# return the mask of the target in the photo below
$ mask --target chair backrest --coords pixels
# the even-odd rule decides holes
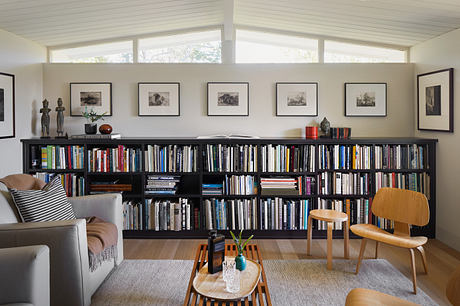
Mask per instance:
[[[459,266],[450,277],[447,284],[446,291],[446,295],[449,301],[454,305],[460,305],[460,266]]]
[[[430,215],[428,201],[424,194],[418,192],[395,188],[380,188],[374,197],[372,204],[372,213],[377,216],[403,223],[420,226],[426,225],[429,221]]]

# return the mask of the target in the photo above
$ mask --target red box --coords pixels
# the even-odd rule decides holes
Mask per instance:
[[[305,131],[306,140],[307,139],[318,139],[318,127],[314,126],[306,126]]]

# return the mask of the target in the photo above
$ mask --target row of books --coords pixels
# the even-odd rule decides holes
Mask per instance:
[[[259,212],[260,224],[260,229],[267,230],[306,230],[308,226],[307,225],[310,208],[310,200],[292,200],[279,198],[275,197],[276,198],[261,199],[260,202]]]
[[[248,175],[230,175],[232,176],[226,175],[221,183],[202,183],[202,194],[205,195],[253,195],[257,194],[257,187],[254,176]]]
[[[153,194],[162,195],[160,194],[172,195],[176,194],[177,190],[177,185],[180,181],[180,176],[164,176],[148,175],[146,181],[145,190],[145,194],[149,195]]]
[[[420,145],[413,144],[411,145],[378,145],[374,147],[375,162],[374,169],[428,169],[429,160],[428,147]]]
[[[369,173],[353,173],[331,172],[323,172],[318,175],[318,194],[325,195],[366,195],[370,193],[370,177],[371,177]]]
[[[331,209],[349,214],[349,220],[350,224],[372,224],[372,214],[371,209],[372,199],[367,198],[349,199],[342,200],[336,199],[324,199],[318,198],[318,209]],[[327,230],[327,222],[317,220],[317,230]],[[335,222],[333,229],[336,230],[343,230],[343,222]]]
[[[221,144],[211,145],[207,144],[204,154],[204,171],[211,172],[253,172],[257,171],[258,158],[257,147],[256,145],[227,145]]]
[[[80,176],[76,174],[66,173],[68,174],[63,174],[59,175],[61,180],[62,185],[65,190],[68,197],[82,196],[86,194],[85,181],[84,177]],[[41,172],[33,175],[33,176],[42,180],[47,183],[57,174],[53,173],[49,173]]]
[[[260,179],[261,195],[304,195],[303,188],[303,176],[298,177],[274,177],[262,178]],[[309,179],[310,181],[309,189],[311,193],[311,178],[306,176],[305,180]]]
[[[40,147],[39,151],[41,155],[41,169],[59,169],[57,170],[66,169],[82,169],[84,166],[84,147],[76,145],[68,146],[59,146],[49,145]],[[32,160],[38,160],[36,155],[38,155],[37,148],[31,148]]]
[[[189,145],[169,145],[165,146],[155,145],[148,145],[145,154],[145,170],[151,172],[193,172],[197,171],[198,165],[197,161],[198,159],[198,147]]]
[[[123,145],[118,145],[118,148],[104,148],[106,149],[94,148],[88,151],[88,171],[93,172],[137,172],[141,170],[141,152],[140,148],[128,148]]]
[[[365,145],[355,145],[351,146],[347,145],[318,145],[319,155],[319,169],[371,169],[372,163],[372,147]]]
[[[262,171],[267,172],[315,172],[315,146],[313,145],[290,146],[286,145],[274,145],[270,144],[261,146],[262,164]]]
[[[175,231],[199,229],[200,227],[199,216],[199,208],[194,206],[192,202],[188,199],[180,198],[177,202],[166,200],[161,200],[147,199],[144,203],[133,201],[125,201],[123,204],[123,211],[124,221],[123,226],[124,230],[143,230],[166,231]]]
[[[220,230],[228,230],[226,229],[234,230],[238,229],[239,230],[253,230],[258,229],[257,214],[257,199],[243,199],[231,200],[210,198],[204,201],[206,230],[211,230],[215,229]]]
[[[375,191],[377,192],[380,188],[385,187],[397,188],[406,189],[423,193],[430,201],[430,178],[429,174],[425,172],[421,173],[397,173],[393,172],[391,173],[375,172]]]

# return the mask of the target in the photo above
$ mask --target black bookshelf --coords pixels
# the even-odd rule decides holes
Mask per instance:
[[[369,173],[371,188],[369,195],[318,195],[316,189],[314,195],[297,195],[275,196],[288,199],[307,199],[311,201],[310,209],[316,209],[319,199],[334,199],[339,200],[372,197],[375,193],[374,188],[375,173],[427,173],[430,178],[430,223],[423,228],[415,227],[411,230],[413,235],[422,235],[435,239],[436,205],[436,147],[437,139],[411,138],[376,138],[326,139],[310,140],[299,138],[268,138],[246,139],[208,139],[186,138],[126,138],[110,140],[104,139],[80,139],[76,140],[56,139],[36,139],[22,139],[23,149],[23,172],[31,174],[42,172],[55,173],[74,173],[84,177],[87,194],[90,182],[96,179],[119,178],[133,181],[135,191],[123,195],[123,200],[137,200],[143,203],[146,199],[155,198],[166,199],[189,198],[196,202],[200,209],[200,220],[201,228],[197,230],[179,231],[124,230],[124,238],[206,238],[208,232],[204,226],[204,200],[209,198],[240,199],[256,198],[258,203],[269,196],[261,195],[260,188],[260,177],[276,176],[291,177],[319,176],[322,172],[363,173]],[[428,169],[375,169],[372,162],[370,169],[319,169],[319,145],[364,145],[372,147],[370,154],[374,154],[374,147],[382,145],[413,145],[424,145],[428,150]],[[262,172],[262,159],[261,146],[270,144],[295,146],[304,145],[315,145],[315,171],[291,172]],[[204,163],[205,145],[252,145],[257,146],[257,171],[245,172],[234,171],[228,172],[214,172],[204,171]],[[148,145],[189,145],[198,147],[197,168],[195,172],[148,172],[145,168],[144,156]],[[119,145],[140,148],[141,152],[140,172],[88,172],[88,150],[95,148],[112,148]],[[32,148],[47,145],[58,145],[62,146],[77,145],[84,147],[84,162],[83,169],[55,170],[36,168],[32,168],[31,153]],[[202,187],[203,179],[217,177],[227,175],[253,175],[259,188],[256,195],[224,195],[214,196],[202,194]],[[147,175],[165,175],[192,176],[196,178],[199,187],[197,192],[166,196],[145,194],[145,184]],[[306,238],[306,230],[246,230],[247,234],[254,233],[256,238]],[[313,229],[313,238],[326,238],[326,231]],[[344,237],[341,230],[336,230],[333,235],[338,238]],[[230,237],[228,230],[219,231]]]

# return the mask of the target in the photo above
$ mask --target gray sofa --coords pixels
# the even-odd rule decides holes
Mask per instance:
[[[44,245],[38,245],[34,246],[30,246],[0,249],[0,305],[23,305],[46,306],[50,305],[49,268],[49,248]]]
[[[90,272],[88,255],[86,231],[86,221],[82,219],[33,223],[21,223],[13,202],[5,186],[0,183],[0,248],[5,248],[32,245],[47,245],[50,250],[50,285],[51,305],[89,305],[93,294],[112,270],[116,266],[123,260],[123,250],[122,229],[123,225],[122,198],[120,194],[106,194],[69,198],[78,219],[90,216],[96,216],[116,225],[118,229],[118,257],[116,261],[106,261],[93,272]]]

